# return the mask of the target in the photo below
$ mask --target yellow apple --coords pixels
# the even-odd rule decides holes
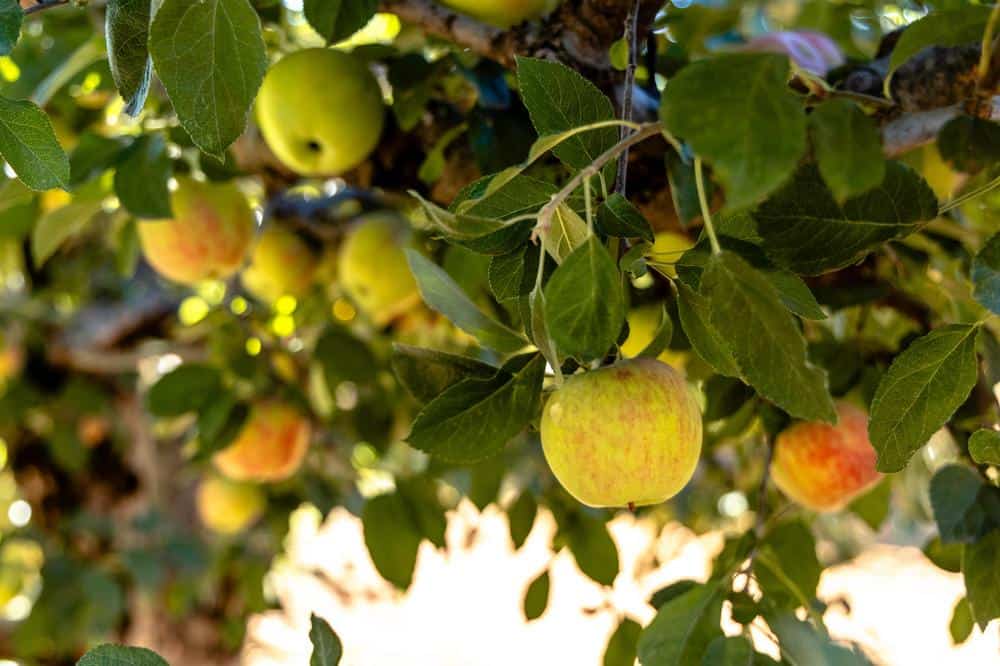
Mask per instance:
[[[693,476],[700,455],[702,440],[702,420],[698,405],[683,377],[671,367],[657,360],[642,358],[621,361],[613,365],[570,377],[549,399],[544,409],[540,429],[544,454],[555,476],[571,495],[584,504],[596,507],[640,506],[660,503],[677,494]]]
[[[789,427],[776,438],[770,472],[776,486],[791,499],[800,505],[819,512],[839,511],[854,499],[868,490],[882,478],[876,467],[877,454],[870,442],[868,434],[868,416],[863,410],[845,402],[837,402],[839,421],[834,425],[818,422],[799,422]]]
[[[686,236],[675,232],[665,231],[656,233],[654,245],[650,248],[647,255],[649,264],[670,278],[677,278],[675,265],[686,251],[693,247],[694,243]]]
[[[299,51],[284,58],[271,68],[264,80],[257,99],[257,120],[264,139],[278,158],[292,170],[307,176],[335,175],[350,170],[364,161],[377,145],[384,124],[384,105],[380,87],[365,62],[350,54],[330,49],[316,48]]]
[[[659,327],[663,309],[655,305],[647,305],[632,309],[628,315],[629,335],[625,342],[620,347],[623,356],[630,358],[640,354],[653,339]],[[669,349],[663,350],[657,358],[683,373],[687,360],[687,353]]]
[[[502,28],[508,28],[521,23],[526,20],[539,18],[549,13],[559,4],[560,0],[442,0],[442,4],[478,20]]]
[[[341,247],[337,264],[340,284],[344,291],[355,303],[377,326],[383,326],[418,303],[421,299],[416,282],[411,272],[403,249],[406,241],[406,229],[403,222],[386,215],[375,214],[363,218],[348,234]]]
[[[260,301],[272,304],[282,296],[288,295],[298,297],[306,293],[312,285],[318,261],[317,256],[305,241],[288,229],[275,225],[269,225],[259,236],[251,252],[250,262],[241,274],[241,281],[245,289]]]
[[[202,524],[211,529],[222,534],[235,534],[242,531],[258,519],[266,506],[266,499],[262,491],[255,485],[235,482],[216,476],[212,476],[201,481],[196,492],[196,507]]]
[[[247,421],[234,441],[227,447],[215,454],[213,461],[217,469],[228,478],[237,481],[275,482],[287,479],[298,470],[308,449],[311,436],[310,422],[296,408],[276,401],[261,401],[253,406]]]
[[[254,216],[244,195],[233,184],[214,184],[199,182],[187,177],[178,177],[176,189],[171,193],[171,203],[174,215],[173,220],[143,221],[138,224],[138,234],[142,250],[148,262],[158,273],[177,283],[191,285],[206,279],[225,279],[236,273],[243,263],[252,239],[255,226]]]

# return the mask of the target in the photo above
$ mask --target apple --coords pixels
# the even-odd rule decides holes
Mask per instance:
[[[621,361],[610,366],[570,377],[549,399],[544,409],[540,429],[544,455],[555,476],[571,495],[584,504],[595,507],[641,506],[660,503],[676,495],[693,476],[700,455],[702,440],[702,420],[698,404],[681,374],[666,364],[654,359],[640,358]]]
[[[629,336],[620,347],[622,355],[627,358],[635,357],[642,352],[653,339],[658,329],[662,314],[662,308],[656,305],[647,305],[631,309],[627,317],[629,328]],[[667,348],[660,353],[657,358],[683,373],[687,361],[687,353]]]
[[[171,193],[171,203],[174,216],[173,220],[143,221],[138,224],[138,236],[143,253],[150,265],[165,278],[181,284],[192,285],[206,279],[225,279],[236,273],[243,263],[255,230],[255,219],[246,198],[234,185],[199,182],[187,177],[177,177],[177,188]]]
[[[454,10],[486,23],[502,28],[509,28],[526,20],[539,18],[549,13],[558,5],[561,0],[442,0],[442,4]]]
[[[252,484],[240,483],[213,475],[201,481],[196,492],[195,502],[199,517],[203,525],[216,532],[229,535],[239,533],[256,521],[262,514],[266,505],[266,499],[262,491]]]
[[[671,278],[677,278],[676,264],[685,252],[693,247],[694,243],[685,235],[670,231],[656,232],[654,245],[648,251],[647,255],[649,264],[665,275]]]
[[[819,512],[838,512],[854,499],[868,490],[882,478],[876,467],[877,454],[870,442],[868,434],[868,416],[863,410],[849,403],[841,401],[836,404],[839,419],[836,425],[817,422],[800,422],[792,425],[776,438],[770,472],[776,486],[787,496],[800,505]]]
[[[318,263],[318,258],[308,244],[292,231],[276,225],[269,225],[259,236],[251,252],[250,262],[241,274],[241,281],[245,289],[260,301],[272,304],[282,296],[288,295],[298,297],[306,293],[312,285]]]
[[[323,176],[336,175],[352,169],[364,161],[377,145],[384,123],[384,102],[379,84],[364,61],[348,53],[324,48],[314,48],[299,51],[285,57],[270,69],[263,82],[257,99],[256,116],[263,137],[278,159],[291,169],[305,176]]]
[[[238,481],[275,482],[287,479],[299,469],[309,446],[311,435],[310,422],[298,409],[275,400],[265,400],[254,405],[246,422],[234,441],[227,447],[215,454],[213,460],[216,468],[229,479]]]
[[[416,282],[410,270],[403,248],[407,241],[405,224],[391,215],[374,214],[362,218],[344,239],[337,262],[339,281],[345,293],[378,326],[385,325],[420,302],[420,296]]]

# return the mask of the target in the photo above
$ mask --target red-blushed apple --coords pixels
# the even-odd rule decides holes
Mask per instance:
[[[253,406],[247,421],[234,441],[227,447],[215,454],[213,460],[216,468],[229,479],[237,481],[274,482],[285,480],[298,470],[308,449],[311,436],[311,425],[307,418],[296,408],[274,400],[260,401]]]

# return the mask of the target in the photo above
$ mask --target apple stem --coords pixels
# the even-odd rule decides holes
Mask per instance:
[[[630,512],[635,513],[636,511],[636,506],[634,502],[628,502],[627,507]]]

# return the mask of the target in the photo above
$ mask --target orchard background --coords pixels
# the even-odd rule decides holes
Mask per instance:
[[[936,567],[962,575],[967,593],[951,611],[951,638],[959,644],[1000,617],[1000,188],[1000,7],[973,2],[598,0],[0,0],[0,457],[0,657],[26,664],[163,664],[149,649],[120,645],[138,625],[163,627],[156,648],[178,664],[224,664],[240,651],[248,617],[277,603],[265,580],[297,508],[358,515],[373,567],[402,594],[410,586],[421,544],[444,549],[447,518],[471,506],[503,510],[514,547],[522,547],[538,515],[554,521],[551,544],[597,584],[612,586],[621,563],[606,525],[624,511],[657,530],[671,522],[727,536],[707,579],[674,582],[647,600],[656,617],[644,625],[620,611],[603,664],[870,664],[878,658],[828,634],[817,588],[824,569],[850,560],[875,541],[918,547]],[[311,664],[337,664],[352,637],[314,617]],[[530,620],[546,612],[551,577],[545,570],[524,590],[523,611]]]

